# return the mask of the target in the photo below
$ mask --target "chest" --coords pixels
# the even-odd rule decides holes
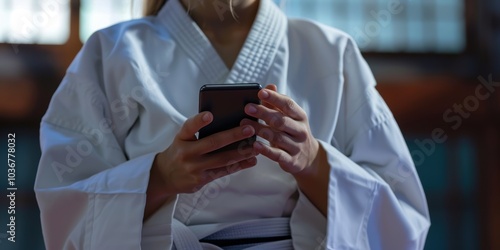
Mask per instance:
[[[206,35],[215,51],[216,51],[218,55],[228,69],[231,69],[234,64],[238,58],[240,52],[244,45],[248,31],[240,31],[238,32],[234,32],[230,35],[225,36],[222,38],[216,38],[213,34],[207,33]]]

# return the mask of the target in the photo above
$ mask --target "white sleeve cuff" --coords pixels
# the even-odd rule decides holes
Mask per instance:
[[[292,213],[290,223],[294,249],[299,250],[315,250],[322,246],[325,239],[327,223],[326,218],[321,213],[310,201],[303,192],[299,188],[299,198],[295,207]]]

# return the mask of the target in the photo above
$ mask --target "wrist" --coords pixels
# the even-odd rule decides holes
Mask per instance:
[[[166,187],[166,183],[164,179],[161,174],[159,161],[158,159],[160,154],[157,154],[154,159],[152,164],[150,170],[149,180],[146,192],[146,205],[145,205],[143,221],[145,221],[163,205],[171,200],[175,197],[175,194],[169,194]]]
[[[161,153],[158,153],[153,161],[150,171],[149,181],[148,188],[148,193],[149,193],[154,197],[158,199],[163,199],[173,195],[175,194],[168,193],[167,184],[162,174],[160,161],[161,161]]]
[[[311,154],[312,156],[306,167],[305,167],[300,171],[296,173],[292,174],[296,179],[299,178],[306,178],[310,177],[317,176],[319,172],[321,153],[320,151],[323,150],[318,141],[314,140],[313,146],[309,147],[313,149]]]

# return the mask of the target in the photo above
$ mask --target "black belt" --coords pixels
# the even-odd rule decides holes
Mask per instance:
[[[200,242],[208,243],[211,244],[215,245],[219,247],[224,247],[240,245],[257,244],[266,243],[284,240],[288,240],[291,239],[291,236],[280,236],[276,237],[272,237],[252,238],[230,239],[201,239]]]

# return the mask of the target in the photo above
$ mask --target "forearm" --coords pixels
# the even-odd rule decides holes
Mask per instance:
[[[295,178],[300,189],[315,206],[324,216],[327,216],[328,196],[328,188],[330,171],[330,167],[327,160],[326,152],[320,144],[318,152],[312,165],[306,170],[300,172],[294,175]]]

